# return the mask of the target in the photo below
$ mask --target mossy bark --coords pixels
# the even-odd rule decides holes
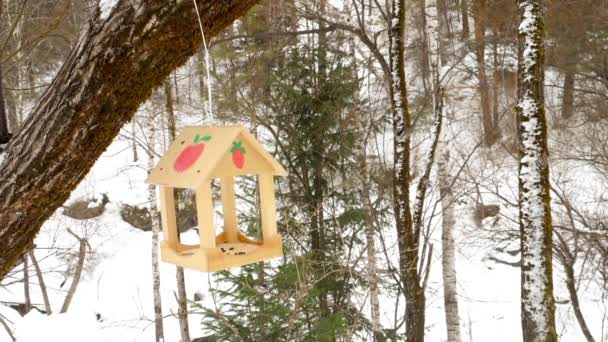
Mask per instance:
[[[406,4],[405,0],[394,0],[392,7],[393,16],[389,32],[390,42],[390,64],[391,76],[390,97],[393,123],[394,147],[393,163],[394,167],[393,192],[393,205],[398,239],[399,257],[399,270],[406,301],[406,333],[408,342],[424,342],[425,308],[426,299],[418,271],[419,255],[419,235],[415,232],[410,203],[410,188],[411,183],[410,170],[410,149],[411,119],[407,97],[407,88],[405,68],[405,42]]]
[[[108,147],[123,125],[130,120],[137,109],[174,69],[186,62],[197,50],[202,41],[192,3],[188,1],[171,1],[151,0],[147,1],[119,1],[107,19],[102,19],[98,10],[89,21],[73,50],[49,87],[43,94],[30,115],[10,142],[0,168],[0,280],[4,277],[32,242],[44,221],[68,198],[70,193],[84,177],[104,150]],[[214,36],[253,6],[259,0],[198,0],[205,34]]]
[[[520,20],[518,40],[519,63],[518,68],[518,104],[516,108],[517,114],[519,149],[519,213],[522,263],[521,272],[521,317],[523,342],[554,342],[558,340],[555,325],[555,304],[553,296],[552,257],[552,225],[550,201],[549,167],[547,137],[547,125],[544,104],[544,43],[543,0],[518,0]]]

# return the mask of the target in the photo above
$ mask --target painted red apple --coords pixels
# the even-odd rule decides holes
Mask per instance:
[[[174,169],[178,172],[182,172],[188,169],[199,159],[203,152],[205,148],[205,142],[211,141],[211,136],[206,135],[201,137],[198,133],[194,139],[194,143],[186,147],[180,154],[176,159],[174,165]]]
[[[232,155],[232,159],[233,163],[238,169],[242,169],[244,165],[245,161],[245,155],[246,151],[241,142],[234,142],[232,147],[231,149]]]

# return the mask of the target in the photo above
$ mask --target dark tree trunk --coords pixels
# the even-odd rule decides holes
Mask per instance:
[[[496,31],[493,31],[492,40],[493,70],[493,78],[492,82],[493,86],[492,95],[492,110],[493,124],[498,132],[499,126],[499,108],[500,96],[498,76],[499,75],[498,44],[498,35]]]
[[[430,89],[431,68],[430,63],[429,34],[427,30],[427,23],[426,0],[418,0],[420,12],[419,17],[421,21],[418,25],[419,29],[419,36],[421,47],[420,58],[420,62],[422,77],[423,85],[425,92],[425,94],[429,95],[431,90]]]
[[[437,12],[437,17],[439,28],[438,46],[439,50],[439,55],[441,59],[441,65],[447,65],[448,56],[447,52],[448,43],[451,42],[451,36],[449,23],[448,18],[448,13],[446,4],[446,0],[436,0]]]
[[[5,144],[10,140],[10,136],[4,98],[3,91],[3,79],[2,66],[0,63],[0,144]],[[2,20],[3,8],[3,1],[0,1],[0,20]]]
[[[469,37],[470,28],[469,30],[468,6],[468,1],[466,0],[460,0],[460,6],[462,25],[462,39],[466,41]]]
[[[486,0],[473,0],[474,29],[475,39],[475,50],[478,67],[479,89],[481,100],[481,109],[483,129],[483,141],[486,146],[491,146],[495,143],[498,136],[497,128],[494,125],[491,110],[488,81],[487,81],[485,57],[485,34]]]
[[[187,61],[197,50],[202,41],[192,3],[186,1],[119,1],[108,18],[102,19],[97,11],[55,78],[20,129],[9,143],[4,161],[0,166],[0,279],[4,277],[32,242],[42,224],[68,197],[70,193],[84,177],[100,155],[113,140],[124,123],[128,122],[137,109],[174,69]],[[206,34],[214,36],[253,6],[259,0],[199,0],[200,13]]]
[[[408,105],[405,66],[405,43],[406,5],[404,0],[395,0],[392,7],[393,17],[389,31],[390,37],[390,67],[392,71],[390,97],[393,123],[394,147],[394,177],[393,181],[394,211],[398,239],[400,276],[406,296],[406,328],[407,342],[424,342],[425,313],[425,299],[424,290],[421,286],[417,268],[419,247],[418,238],[414,231],[411,211],[409,205],[409,187],[411,183],[410,174],[410,142],[411,118]]]
[[[568,120],[572,116],[574,107],[573,105],[574,99],[574,83],[575,81],[574,76],[574,72],[571,67],[568,67],[565,75],[563,88],[562,107],[562,120]]]
[[[594,338],[590,331],[582,312],[580,304],[578,297],[576,286],[576,280],[574,272],[574,261],[571,254],[567,251],[564,251],[561,256],[562,262],[564,267],[564,271],[566,276],[565,280],[567,289],[572,303],[572,307],[575,314],[575,316],[583,334],[588,342],[595,342]],[[564,250],[568,247],[564,245]]]
[[[7,115],[4,98],[3,92],[2,81],[2,67],[0,64],[0,144],[4,144],[8,143],[11,137],[8,124]],[[1,14],[1,7],[0,9],[0,16]]]

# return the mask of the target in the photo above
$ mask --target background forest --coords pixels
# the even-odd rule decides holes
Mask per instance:
[[[63,205],[44,224],[33,245],[0,281],[0,341],[341,341],[518,341],[522,339],[520,208],[518,177],[520,147],[517,122],[520,13],[514,0],[263,0],[207,42],[209,57],[203,48],[172,72],[141,106]],[[544,57],[544,109],[546,113],[551,210],[555,333],[561,341],[608,341],[608,1],[599,0],[554,0],[543,3],[544,43],[539,49]],[[159,222],[156,187],[143,182],[181,128],[194,125],[241,125],[249,129],[290,173],[276,179],[277,225],[284,242],[284,257],[208,275],[158,261]],[[91,20],[110,18],[114,8],[127,0],[0,0],[0,142],[7,142],[27,121]],[[238,225],[252,237],[261,237],[256,180],[252,175],[237,182]],[[183,242],[199,240],[193,192],[178,192],[178,224]],[[220,222],[218,183],[213,185],[217,203],[216,222]],[[10,177],[0,172],[0,185]],[[5,156],[0,143],[0,166]],[[211,95],[212,116],[207,112]]]

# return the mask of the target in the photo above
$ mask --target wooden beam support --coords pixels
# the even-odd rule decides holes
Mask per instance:
[[[211,188],[211,180],[205,180],[196,191],[196,204],[199,230],[200,244],[201,248],[216,248],[215,239],[215,228],[213,222],[213,202]]]
[[[160,198],[160,206],[163,238],[171,248],[176,249],[179,244],[176,216],[174,190],[172,187],[164,186],[159,186]]]
[[[224,221],[224,229],[228,242],[238,242],[238,233],[239,229],[238,224],[236,206],[236,202],[234,186],[234,177],[229,176],[221,178],[221,195],[223,207]]]
[[[277,235],[276,218],[276,208],[274,184],[274,176],[271,174],[261,174],[259,177],[260,205],[261,218],[263,233],[263,240],[266,241],[272,240]]]

